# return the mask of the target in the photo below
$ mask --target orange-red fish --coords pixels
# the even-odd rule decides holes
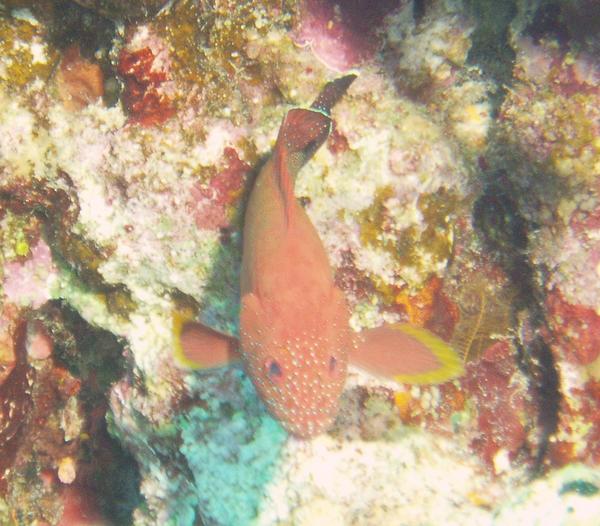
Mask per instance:
[[[367,370],[405,382],[432,383],[445,381],[462,373],[461,361],[448,345],[427,331],[404,324],[388,325],[356,334],[349,328],[349,313],[343,293],[335,284],[326,252],[316,230],[294,195],[294,179],[300,169],[327,138],[331,127],[330,109],[345,92],[355,77],[350,75],[328,83],[310,109],[291,109],[283,120],[273,154],[261,170],[250,195],[245,217],[241,279],[240,352],[236,356],[233,341],[198,324],[187,324],[183,327],[177,353],[181,361],[205,367],[219,366],[239,356],[270,413],[290,432],[299,437],[311,437],[325,430],[336,416],[340,396],[343,389],[349,360]]]

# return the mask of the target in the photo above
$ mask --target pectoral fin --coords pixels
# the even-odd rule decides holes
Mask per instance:
[[[462,363],[458,354],[445,342],[435,335],[425,329],[402,323],[385,325],[374,329],[363,330],[359,335],[357,348],[352,352],[350,359],[353,364],[375,374],[391,378],[400,383],[423,384],[431,384],[442,383],[457,377],[463,373]]]
[[[213,330],[200,323],[186,319],[181,316],[175,316],[173,321],[174,347],[174,354],[177,365],[192,369],[208,369],[222,367],[236,362],[241,359],[238,350],[238,343],[236,339]]]

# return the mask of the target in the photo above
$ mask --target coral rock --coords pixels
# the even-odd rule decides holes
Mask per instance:
[[[83,58],[77,46],[72,46],[65,51],[56,76],[56,80],[60,96],[66,108],[72,111],[79,110],[90,104],[94,103],[102,98],[104,91],[102,70],[99,65],[88,61]]]

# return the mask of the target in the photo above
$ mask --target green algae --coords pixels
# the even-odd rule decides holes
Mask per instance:
[[[597,485],[591,482],[581,479],[565,482],[559,491],[560,496],[567,493],[576,493],[582,496],[592,496],[597,494],[600,490]]]
[[[431,194],[424,194],[418,198],[418,207],[423,216],[423,220],[426,226],[424,230],[417,241],[420,247],[432,256],[437,263],[446,262],[451,255],[453,244],[452,228],[455,211],[459,209],[459,196],[443,187],[435,193]]]
[[[382,239],[381,232],[387,216],[387,211],[384,203],[394,195],[394,188],[388,185],[378,189],[374,197],[372,205],[360,213],[358,219],[360,226],[360,237],[363,245],[379,247],[389,252],[395,251],[396,245],[391,239]]]
[[[4,217],[0,223],[0,252],[5,260],[17,258],[23,258],[29,255],[33,243],[39,232],[39,222],[35,217],[30,214],[15,214],[7,210]]]

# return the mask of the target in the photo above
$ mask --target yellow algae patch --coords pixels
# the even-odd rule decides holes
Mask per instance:
[[[58,59],[58,52],[49,46],[45,41],[42,26],[38,25],[33,18],[29,20],[13,18],[0,18],[0,81],[8,83],[12,86],[22,87],[36,79],[48,80],[55,63]]]
[[[404,391],[398,391],[394,393],[394,403],[399,412],[401,420],[405,422],[411,417],[412,404],[412,397],[410,392]]]
[[[277,0],[265,0],[258,2],[240,2],[229,0],[216,3],[208,10],[200,3],[190,0],[173,3],[171,8],[160,14],[152,24],[157,32],[169,45],[169,50],[174,63],[173,74],[182,84],[189,84],[205,93],[203,99],[212,113],[236,116],[236,112],[227,106],[241,97],[236,91],[239,80],[253,84],[264,83],[264,77],[260,64],[261,54],[256,42],[264,43],[271,28],[285,16],[279,11],[283,3]]]
[[[595,131],[594,121],[598,119],[597,100],[594,96],[581,92],[568,96],[556,93],[547,88],[533,88],[534,100],[527,99],[520,93],[510,93],[505,102],[503,114],[506,124],[505,134],[510,141],[517,141],[519,146],[531,147],[531,154],[539,156],[539,160],[547,162],[559,176],[573,181],[573,184],[591,181],[598,176],[600,165],[600,142]]]
[[[420,285],[432,274],[445,265],[452,252],[454,240],[453,219],[459,200],[456,194],[442,187],[435,193],[424,194],[419,197],[416,204],[416,211],[421,220],[407,227],[396,223],[392,208],[400,206],[391,186],[386,186],[379,189],[371,206],[359,213],[360,238],[363,245],[383,251],[395,264],[394,272],[405,279],[406,283],[412,287]],[[398,303],[398,286],[391,287],[376,276],[370,277],[379,291],[385,294],[387,303]],[[414,207],[414,204],[406,204],[406,207]],[[411,275],[405,274],[410,270]]]
[[[450,120],[456,137],[463,143],[473,150],[481,150],[487,145],[487,134],[492,121],[491,114],[491,110],[489,102],[472,103],[462,107],[458,106],[455,111],[450,111]]]

